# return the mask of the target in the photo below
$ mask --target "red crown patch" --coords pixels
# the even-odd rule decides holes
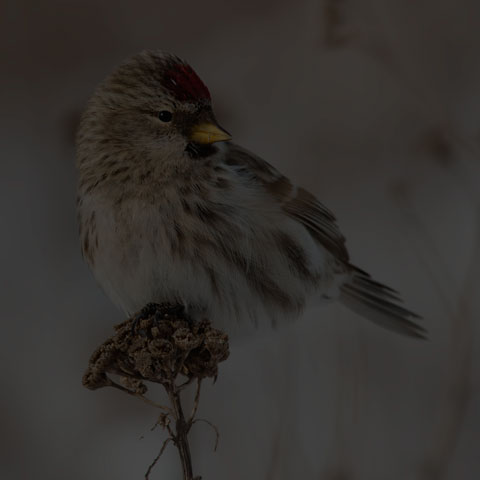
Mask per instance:
[[[184,64],[176,64],[166,72],[165,79],[165,85],[172,93],[176,99],[183,101],[192,101],[209,100],[211,99],[210,94],[208,89],[192,68],[188,65]]]

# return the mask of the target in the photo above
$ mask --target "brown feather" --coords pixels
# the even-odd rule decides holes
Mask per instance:
[[[267,162],[236,145],[230,144],[231,151],[228,160],[229,165],[247,166],[249,172],[255,180],[262,184],[266,192],[281,204],[282,208],[288,215],[301,223],[317,241],[341,262],[348,263],[349,255],[345,245],[345,238],[337,226],[335,217],[332,212],[319,202],[314,195],[302,188],[295,189],[288,178],[279,173],[276,169]]]

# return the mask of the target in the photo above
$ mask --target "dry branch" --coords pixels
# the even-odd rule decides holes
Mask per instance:
[[[193,322],[185,313],[182,306],[149,304],[136,315],[115,327],[116,333],[95,350],[90,359],[88,368],[83,378],[83,385],[90,389],[95,389],[110,386],[140,398],[149,404],[162,410],[156,425],[160,425],[169,435],[163,443],[159,453],[147,470],[145,477],[147,480],[152,470],[170,441],[178,448],[185,480],[200,480],[201,477],[194,477],[188,438],[188,434],[194,423],[199,403],[201,382],[203,378],[209,377],[216,378],[218,373],[218,364],[229,356],[228,337],[225,333],[213,328],[208,320]],[[170,401],[170,406],[162,406],[144,396],[148,389],[145,381],[161,384],[165,389]],[[197,381],[197,386],[192,413],[187,419],[184,414],[181,399],[181,392],[188,384]],[[120,384],[110,378],[111,374],[120,375]],[[210,422],[205,421],[216,430],[218,441],[218,431]],[[178,381],[180,376],[187,377],[182,382]]]

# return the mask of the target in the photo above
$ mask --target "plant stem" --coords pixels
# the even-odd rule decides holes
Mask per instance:
[[[174,416],[176,422],[175,443],[178,449],[182,465],[184,480],[194,480],[192,468],[191,455],[188,440],[188,433],[190,425],[186,422],[180,398],[180,394],[174,382],[172,382],[167,390],[173,407]]]

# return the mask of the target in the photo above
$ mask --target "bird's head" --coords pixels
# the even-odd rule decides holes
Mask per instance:
[[[189,157],[194,158],[208,155],[214,148],[214,142],[230,140],[230,135],[218,125],[212,109],[210,93],[205,85],[192,68],[178,57],[161,52],[146,51],[132,57],[119,66],[97,89],[90,101],[82,120],[78,135],[79,162],[85,161],[89,164],[93,156],[98,159],[111,157],[116,150],[118,158],[127,152],[137,157],[147,157],[160,162],[167,162]]]

